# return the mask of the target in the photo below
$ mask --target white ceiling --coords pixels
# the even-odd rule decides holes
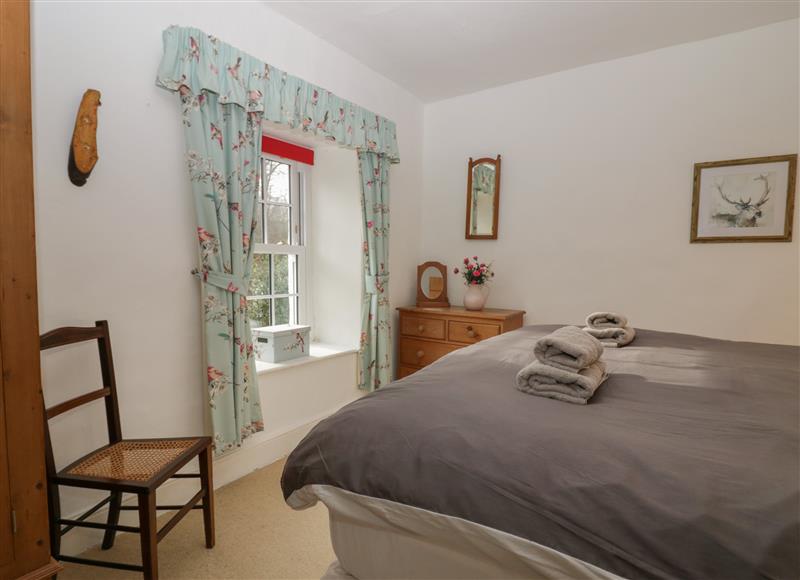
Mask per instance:
[[[663,47],[726,34],[798,17],[798,1],[708,1],[704,0],[640,1],[562,1],[533,2],[477,1],[382,2],[372,1],[265,2],[273,9],[341,49],[405,88],[426,103],[592,63],[623,57]]]

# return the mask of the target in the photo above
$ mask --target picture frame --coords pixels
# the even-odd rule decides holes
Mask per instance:
[[[769,242],[791,242],[792,234],[797,163],[797,154],[698,163],[694,165],[693,190],[690,243]]]

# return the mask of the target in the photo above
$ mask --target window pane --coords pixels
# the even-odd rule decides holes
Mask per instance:
[[[265,201],[270,202],[290,204],[290,172],[288,164],[277,162],[268,159],[264,161],[262,178],[264,197]]]
[[[290,300],[294,299],[288,297],[284,298],[278,298],[274,299],[275,303],[275,324],[288,324],[291,322],[290,311]]]
[[[267,218],[267,243],[288,245],[290,242],[290,208],[287,206],[279,206],[267,204],[266,208]]]
[[[257,223],[256,228],[254,234],[254,238],[253,243],[264,243],[264,227],[263,218],[264,204],[260,203],[256,203],[254,211],[254,218]]]
[[[270,294],[270,275],[269,254],[254,254],[253,259],[253,263],[250,282],[249,295],[266,295]]]
[[[263,326],[267,326],[271,325],[270,306],[270,299],[259,299],[257,300],[248,300],[248,315],[250,319],[251,328],[255,328]]]
[[[294,269],[293,259],[290,264],[290,255],[278,254],[273,254],[274,282],[274,294],[286,294],[290,292],[290,281],[293,277],[293,272],[289,271]]]

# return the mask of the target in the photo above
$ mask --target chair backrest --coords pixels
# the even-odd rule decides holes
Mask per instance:
[[[109,443],[115,443],[121,440],[122,436],[108,323],[104,320],[96,322],[94,327],[63,327],[52,330],[40,336],[40,351],[57,347],[71,345],[88,341],[97,340],[103,387],[91,391],[45,409],[45,426],[49,444],[49,420],[65,412],[104,397]],[[52,450],[48,444],[48,454],[52,454]]]

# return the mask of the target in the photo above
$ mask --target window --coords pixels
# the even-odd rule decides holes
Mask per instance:
[[[254,253],[248,301],[248,311],[252,327],[299,323],[304,321],[305,297],[306,242],[304,228],[304,195],[308,167],[302,164],[278,158],[263,156],[261,161],[261,174],[258,203],[255,212],[257,225],[254,242]]]

